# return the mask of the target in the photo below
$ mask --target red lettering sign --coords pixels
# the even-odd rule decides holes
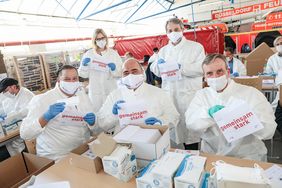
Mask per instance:
[[[212,19],[219,19],[228,17],[233,16],[255,12],[269,9],[277,7],[282,6],[282,1],[280,0],[270,0],[267,2],[261,3],[248,6],[228,10],[222,11],[216,11],[212,12]]]

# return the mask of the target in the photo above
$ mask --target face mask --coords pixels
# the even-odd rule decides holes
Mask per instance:
[[[276,47],[277,52],[282,53],[282,45],[279,45],[277,46]]]
[[[135,89],[139,87],[144,81],[144,76],[143,74],[133,75],[135,74],[130,74],[127,76],[122,78],[122,83],[128,87],[130,89]]]
[[[60,81],[59,85],[60,85],[61,90],[65,93],[71,95],[75,94],[75,93],[80,86],[80,83],[78,82],[70,82]]]
[[[223,90],[226,85],[227,85],[228,81],[226,75],[221,76],[216,78],[207,78],[207,83],[210,87],[216,91],[220,91]]]
[[[183,33],[181,32],[170,32],[172,33],[167,34],[167,36],[172,43],[176,43],[179,39],[183,37]]]
[[[226,57],[226,59],[228,62],[232,60],[230,57]]]
[[[104,48],[106,45],[106,40],[98,40],[100,41],[96,41],[97,46],[102,49],[104,49]]]
[[[8,90],[7,92],[3,93],[4,96],[8,98],[15,98],[17,96],[15,94],[11,94]]]

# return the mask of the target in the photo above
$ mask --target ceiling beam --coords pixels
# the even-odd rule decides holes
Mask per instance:
[[[143,3],[132,13],[134,14],[131,14],[125,22],[126,23],[139,11],[148,0],[147,0],[143,1]]]
[[[77,20],[79,20],[81,16],[86,9],[92,1],[93,0],[89,0],[88,2],[80,13],[76,19]]]

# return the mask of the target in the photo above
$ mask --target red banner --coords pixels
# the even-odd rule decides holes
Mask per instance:
[[[260,3],[248,6],[228,10],[217,12],[219,11],[213,12],[212,13],[212,19],[219,19],[233,16],[255,12],[269,9],[277,7],[282,6],[282,0],[269,0],[268,2]]]

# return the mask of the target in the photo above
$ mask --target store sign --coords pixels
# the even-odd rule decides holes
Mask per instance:
[[[212,12],[212,19],[219,19],[234,16],[250,13],[255,12],[261,11],[278,7],[282,6],[282,0],[269,0],[268,2],[260,3],[248,6],[232,9],[229,10]]]

